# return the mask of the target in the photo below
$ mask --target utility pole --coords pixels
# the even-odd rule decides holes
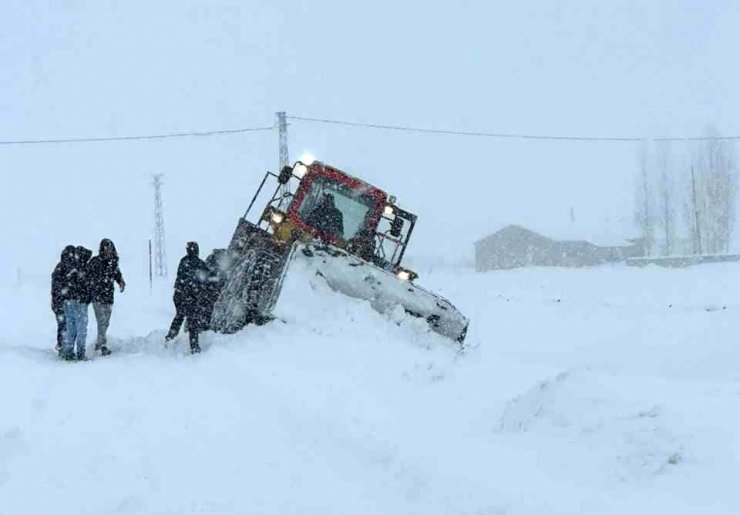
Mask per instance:
[[[163,211],[162,195],[161,191],[163,174],[152,174],[155,200],[154,218],[155,246],[154,262],[155,274],[158,277],[167,277],[165,241],[165,233]]]
[[[277,113],[277,124],[279,132],[279,165],[277,173],[281,172],[284,166],[289,166],[289,157],[288,148],[287,129],[286,112],[282,111]]]

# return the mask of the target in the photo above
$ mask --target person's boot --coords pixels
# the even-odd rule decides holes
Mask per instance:
[[[107,356],[111,354],[111,352],[107,347],[106,345],[101,345],[100,349],[102,357],[103,356]]]
[[[165,337],[165,341],[168,342],[176,338],[177,334],[176,332],[170,331]]]

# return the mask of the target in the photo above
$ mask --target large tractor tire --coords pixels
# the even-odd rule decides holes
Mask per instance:
[[[218,298],[215,303],[211,321],[211,326],[215,331],[225,333],[233,333],[240,330],[253,320],[259,301],[260,286],[263,281],[264,267],[259,265],[258,252],[254,249],[249,249],[232,262],[224,280],[224,284]]]
[[[225,278],[223,287],[215,304],[211,320],[211,326],[214,331],[225,333],[235,333],[251,323],[261,325],[272,319],[270,314],[279,294],[279,285],[285,263],[284,257],[263,249],[253,248],[245,251],[232,262]]]

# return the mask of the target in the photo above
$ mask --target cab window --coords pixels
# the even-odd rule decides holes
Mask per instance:
[[[346,240],[356,237],[362,229],[366,228],[377,200],[366,192],[354,190],[348,186],[319,175],[310,185],[298,209],[298,214],[302,221],[322,232]]]

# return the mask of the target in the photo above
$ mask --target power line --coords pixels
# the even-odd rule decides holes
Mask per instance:
[[[345,126],[430,134],[469,136],[508,139],[566,141],[611,142],[639,142],[647,140],[652,141],[697,141],[720,140],[740,140],[740,136],[717,136],[695,137],[662,137],[652,138],[630,137],[605,137],[540,135],[513,133],[501,133],[478,131],[450,130],[442,129],[432,129],[412,126],[369,123],[364,123],[344,120],[291,116],[287,116],[288,119],[305,122],[340,125]]]
[[[18,140],[0,141],[0,145],[25,145],[48,144],[73,143],[94,142],[124,141],[147,140],[156,140],[189,137],[203,137],[239,134],[248,132],[265,131],[273,130],[274,126],[267,127],[252,127],[221,130],[197,131],[168,133],[148,135],[135,135],[112,137],[69,138],[51,139],[38,139]]]
[[[401,125],[357,122],[346,120],[293,116],[286,116],[283,118],[303,122],[327,124],[344,126],[426,134],[466,136],[503,139],[558,141],[605,142],[623,142],[630,143],[646,141],[725,141],[740,140],[739,136],[660,137],[647,138],[641,137],[611,137],[567,135],[550,135],[460,130],[448,129],[434,129],[408,125]],[[142,135],[136,135],[105,137],[89,137],[46,139],[8,140],[0,140],[0,145],[29,145],[125,141],[158,140],[191,137],[204,137],[239,134],[250,132],[265,131],[273,131],[277,126],[264,126],[219,130],[195,131]]]

